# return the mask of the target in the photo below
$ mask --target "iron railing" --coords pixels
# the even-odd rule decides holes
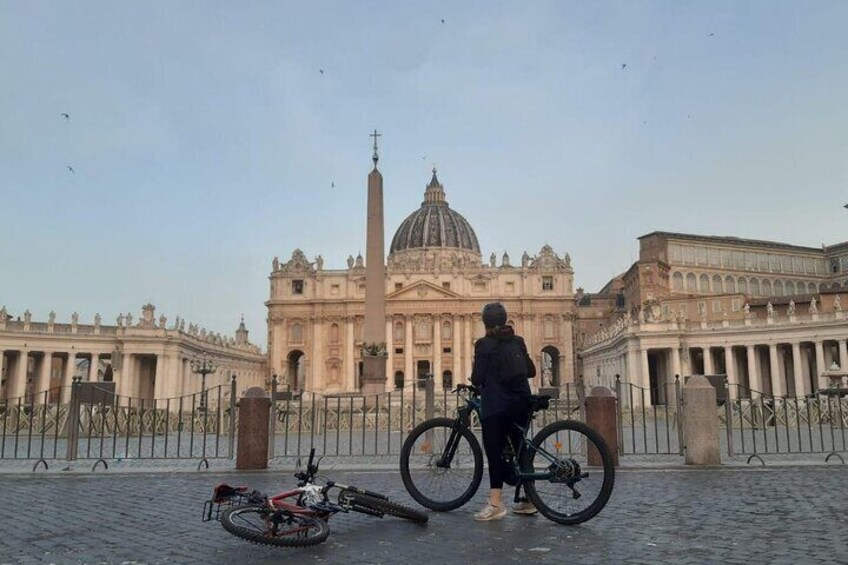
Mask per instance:
[[[683,455],[685,444],[683,438],[682,419],[682,404],[681,387],[679,377],[675,377],[672,397],[666,399],[666,404],[651,403],[651,390],[622,380],[616,375],[615,388],[618,435],[618,447],[620,455]]]

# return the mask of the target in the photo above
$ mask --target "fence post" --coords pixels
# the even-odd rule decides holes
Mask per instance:
[[[613,458],[614,467],[619,465],[617,418],[616,409],[616,399],[608,388],[601,386],[591,388],[590,394],[585,399],[585,423],[600,434],[608,446]],[[593,446],[588,453],[588,464],[594,466],[601,466],[603,462],[597,450]]]
[[[683,388],[683,398],[685,410],[683,416],[684,437],[686,442],[685,455],[685,464],[690,465],[721,465],[718,429],[718,420],[716,412],[716,390],[705,376],[697,375],[692,375]]]
[[[232,459],[235,454],[234,448],[235,444],[236,420],[237,414],[236,391],[237,389],[236,384],[237,378],[235,372],[231,376],[230,390],[229,415],[230,413],[229,428],[228,458]]]
[[[277,414],[277,406],[276,402],[279,382],[276,374],[273,374],[271,381],[271,399],[269,421],[269,435],[268,456],[269,460],[275,457],[275,442]]]
[[[678,445],[679,451],[679,455],[684,455],[684,449],[683,418],[684,410],[680,380],[680,374],[675,374],[675,392],[677,407],[677,414],[676,418],[677,422]]]
[[[432,373],[424,374],[425,380],[425,421],[434,418],[435,412],[435,405],[434,382]],[[425,433],[425,443],[431,446],[433,442],[432,428]]]
[[[267,469],[268,464],[270,405],[271,401],[264,389],[259,387],[252,387],[246,391],[239,401],[239,409],[238,438],[236,462],[236,469],[243,470]]]
[[[585,401],[586,399],[585,386],[585,382],[582,374],[577,377],[576,384],[576,388],[575,392],[577,397],[580,414],[580,420],[586,422],[587,417]]]
[[[618,438],[617,445],[619,455],[623,455],[624,440],[623,435],[622,393],[620,375],[616,373],[615,378],[616,413]]]
[[[79,415],[80,403],[81,377],[73,377],[71,388],[71,392],[68,409],[67,425],[67,440],[66,459],[69,461],[76,460],[77,458],[79,431]]]

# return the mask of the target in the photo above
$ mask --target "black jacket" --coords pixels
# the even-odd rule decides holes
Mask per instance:
[[[482,404],[481,409],[481,419],[515,413],[524,409],[525,404],[531,393],[529,385],[526,380],[511,388],[503,386],[499,378],[498,343],[502,341],[517,341],[526,358],[528,379],[536,376],[536,368],[528,353],[523,339],[515,333],[511,326],[503,326],[493,335],[488,335],[478,340],[475,345],[475,354],[471,379],[472,384],[481,389]]]

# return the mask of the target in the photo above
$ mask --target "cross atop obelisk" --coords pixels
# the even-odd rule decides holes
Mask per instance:
[[[383,207],[383,178],[376,165],[379,159],[377,141],[381,135],[376,130],[369,136],[373,138],[373,168],[368,177],[366,246],[365,301],[364,332],[362,390],[365,394],[385,392],[387,366],[385,280],[384,232]]]

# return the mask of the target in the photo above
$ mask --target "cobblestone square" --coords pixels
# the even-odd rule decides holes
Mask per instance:
[[[258,473],[154,473],[47,476],[21,475],[0,477],[6,511],[0,523],[0,564],[54,563],[58,564],[99,563],[429,563],[848,563],[848,517],[845,500],[848,493],[848,467],[820,466],[700,470],[621,470],[610,505],[593,521],[578,527],[558,526],[541,517],[510,516],[502,522],[479,524],[471,516],[485,498],[484,488],[469,505],[451,513],[431,513],[428,525],[420,526],[393,518],[379,519],[362,515],[338,515],[331,520],[331,537],[322,545],[298,550],[259,547],[230,536],[216,523],[200,523],[202,505],[213,485],[222,482],[248,484],[265,491],[278,491],[295,485],[289,471]],[[394,499],[413,505],[395,471],[335,472],[324,470],[337,480],[384,492]]]

